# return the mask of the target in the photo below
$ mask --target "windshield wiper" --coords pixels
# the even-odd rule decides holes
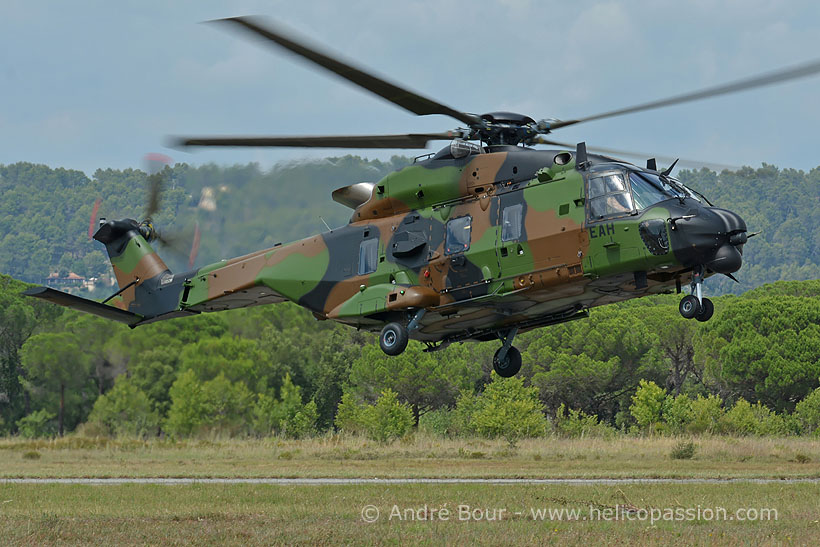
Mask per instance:
[[[676,196],[679,200],[682,205],[686,197],[689,197],[689,192],[687,192],[684,186],[673,179],[672,179],[662,172],[659,176],[660,180],[666,184],[676,192]]]

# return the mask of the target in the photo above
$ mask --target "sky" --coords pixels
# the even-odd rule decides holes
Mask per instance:
[[[189,152],[165,148],[168,135],[257,134],[265,135],[406,133],[450,130],[460,123],[442,115],[419,117],[250,37],[204,21],[238,15],[263,15],[303,35],[313,44],[463,112],[517,111],[535,118],[576,118],[682,93],[820,58],[820,3],[809,0],[623,0],[619,1],[481,0],[410,0],[194,1],[57,1],[3,0],[0,10],[0,165],[24,161],[82,170],[91,175],[98,168],[141,167],[146,152],[162,152],[179,162],[227,164],[257,162],[266,168],[278,162],[352,153],[371,158],[423,153],[410,151],[263,149],[203,149]],[[654,111],[580,124],[553,133],[555,139],[733,165],[771,164],[807,170],[820,165],[820,76],[775,86]],[[431,152],[447,143],[433,142]]]

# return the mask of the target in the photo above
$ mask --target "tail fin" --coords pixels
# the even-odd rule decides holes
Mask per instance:
[[[150,235],[152,228],[150,224],[144,224],[145,228],[132,219],[109,221],[103,224],[93,236],[95,240],[99,241],[105,245],[119,288],[123,290],[122,299],[127,303],[133,300],[135,290],[129,287],[142,284],[150,280],[165,276],[170,276],[171,272],[159,256],[152,248],[147,239]]]
[[[109,221],[103,224],[93,237],[105,245],[119,288],[118,294],[111,299],[111,305],[140,315],[149,319],[170,313],[178,310],[185,276],[174,276],[170,270],[148,242],[156,236],[149,220],[140,224],[131,219]]]
[[[105,245],[119,288],[116,293],[101,303],[92,301],[43,287],[27,290],[25,294],[51,301],[57,304],[123,322],[133,326],[152,321],[197,313],[180,310],[180,298],[183,291],[186,275],[175,276],[152,248],[148,241],[153,237],[153,229],[149,223],[140,224],[131,219],[109,221],[103,224],[93,237]]]

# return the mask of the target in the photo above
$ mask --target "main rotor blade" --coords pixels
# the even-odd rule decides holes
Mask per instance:
[[[643,152],[629,151],[603,147],[587,146],[588,152],[608,155],[623,156],[633,158],[639,158],[645,160],[650,158],[654,158],[663,164],[670,164],[679,159],[679,164],[691,167],[705,167],[711,170],[718,172],[725,170],[738,170],[739,166],[704,161],[652,154]],[[540,137],[533,139],[532,144],[540,144],[553,145],[574,150],[577,145],[573,144],[549,140]]]
[[[791,80],[812,76],[820,72],[820,59],[811,62],[739,80],[725,84],[697,91],[647,103],[572,120],[560,120],[549,125],[552,130],[580,123],[674,105],[742,91],[784,82]]]
[[[424,149],[430,140],[450,140],[457,136],[449,133],[382,135],[338,136],[227,136],[201,137],[187,137],[175,138],[171,141],[173,146],[212,146],[235,147],[307,147],[330,148],[375,148],[398,149]]]
[[[303,39],[285,33],[278,29],[273,29],[267,21],[265,27],[259,18],[245,16],[216,20],[212,22],[222,22],[233,23],[267,39],[317,65],[344,78],[353,83],[405,109],[418,115],[440,114],[449,116],[472,126],[481,122],[480,117],[461,112],[389,82],[306,45]]]

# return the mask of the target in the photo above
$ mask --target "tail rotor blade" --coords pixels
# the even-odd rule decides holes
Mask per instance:
[[[150,218],[160,210],[162,186],[164,176],[163,172],[165,167],[172,163],[172,159],[162,154],[154,153],[150,153],[145,155],[146,169],[149,185],[147,203],[144,218]]]
[[[88,234],[89,240],[91,240],[95,231],[96,225],[97,216],[101,202],[101,198],[99,196],[95,201],[90,218],[89,225]]]
[[[189,269],[192,269],[198,253],[200,242],[200,235],[201,237],[200,227],[198,222],[196,222],[191,250],[189,255],[188,266]]]

